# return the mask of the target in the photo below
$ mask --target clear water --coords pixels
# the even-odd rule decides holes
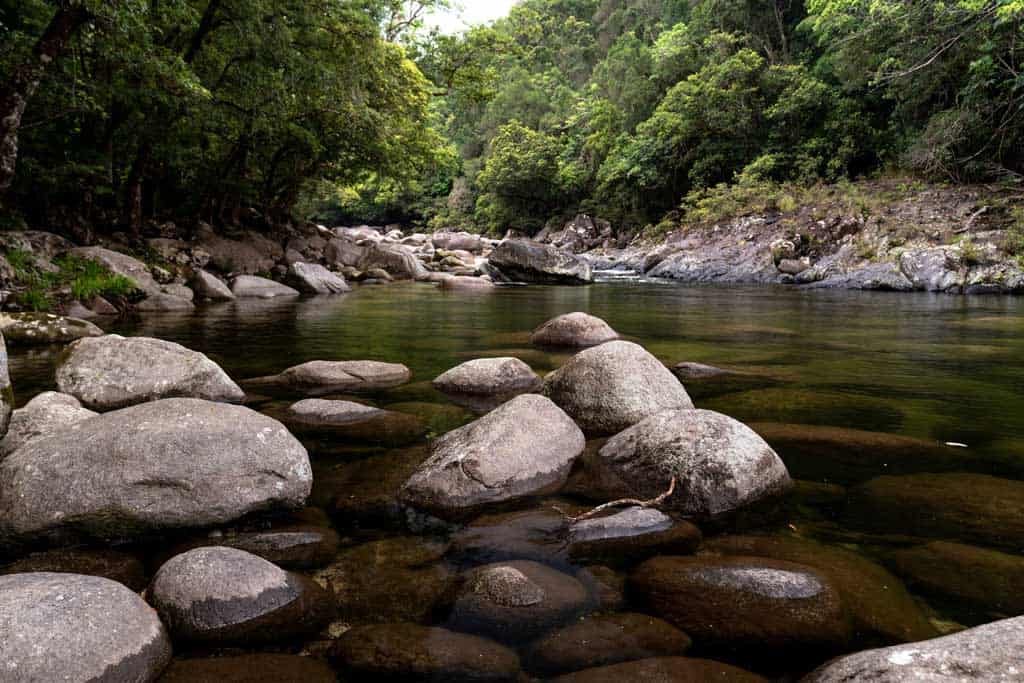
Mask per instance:
[[[622,335],[644,345],[664,362],[695,361],[747,372],[765,380],[723,395],[694,389],[696,403],[748,422],[796,423],[851,428],[963,444],[963,470],[1017,478],[1024,474],[1024,301],[1015,298],[844,292],[802,292],[776,288],[688,287],[641,282],[614,282],[584,288],[524,287],[481,293],[442,292],[424,283],[364,288],[342,297],[231,303],[206,307],[194,316],[155,316],[113,323],[108,331],[166,338],[207,353],[237,379],[273,374],[296,363],[317,359],[369,359],[405,363],[414,372],[413,384],[367,398],[375,404],[418,414],[437,435],[474,418],[432,389],[428,382],[447,368],[478,356],[519,356],[543,375],[567,358],[529,347],[529,331],[552,316],[582,310],[604,318]],[[795,507],[788,529],[860,552],[885,563],[901,528],[882,529],[836,507],[810,500]],[[422,452],[363,446],[339,453],[313,454],[317,479],[313,503],[329,508],[340,486],[351,486],[361,476],[352,469],[367,462],[364,478],[374,479],[381,463],[419,457]],[[50,387],[59,349],[12,349],[11,372],[19,404]],[[1007,614],[912,586],[916,597],[934,622],[980,623]],[[353,542],[392,535],[394,531],[363,529],[348,538]],[[850,483],[849,473],[838,471],[816,476],[817,480]],[[1021,552],[1010,538],[1001,551]],[[882,456],[876,474],[890,473]],[[865,479],[862,466],[854,480]]]

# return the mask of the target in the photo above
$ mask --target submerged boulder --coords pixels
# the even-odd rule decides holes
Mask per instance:
[[[489,256],[489,266],[505,281],[521,282],[541,284],[588,284],[593,282],[593,275],[589,263],[573,254],[562,251],[552,246],[524,239],[503,240]]]
[[[673,476],[677,483],[674,493],[663,503],[664,507],[700,519],[715,519],[768,499],[779,497],[790,489],[792,484],[785,466],[772,449],[747,426],[722,414],[703,410],[677,410],[658,413],[609,439],[594,458],[587,460],[590,475],[603,495],[612,498],[627,497],[645,499],[654,498],[667,491]]]
[[[83,338],[100,336],[104,334],[103,330],[94,324],[85,320],[46,313],[0,313],[0,331],[10,345],[36,345],[69,343]]]
[[[320,265],[301,262],[295,262],[290,265],[288,274],[291,282],[301,291],[309,293],[322,295],[349,292],[350,288],[343,277],[335,274]]]
[[[654,414],[667,410],[692,409],[693,405],[684,387],[661,362],[636,343],[621,341],[612,341],[578,353],[559,369],[549,374],[544,380],[544,393],[571,416],[586,433],[594,435],[615,434]]]
[[[44,392],[35,397],[22,408],[15,411],[11,417],[8,433],[0,442],[0,461],[18,448],[35,439],[53,434],[98,414],[82,407],[80,402],[72,396],[55,392]]]
[[[122,337],[115,334],[80,340],[70,346],[56,372],[56,381],[60,390],[77,398],[88,408],[102,411],[115,409],[162,398],[183,397],[237,403],[244,399],[244,393],[219,366],[203,354],[169,341],[145,337]]]
[[[648,681],[662,683],[708,683],[712,681],[720,681],[730,683],[767,683],[768,679],[727,664],[705,659],[677,657],[657,657],[587,669],[552,679],[555,683],[623,683],[629,681]]]
[[[285,640],[317,632],[332,616],[330,601],[321,588],[305,577],[285,571],[268,561],[241,550],[225,547],[206,547],[192,550],[174,557],[162,565],[154,577],[149,592],[154,605],[173,636],[188,641],[223,643]]]
[[[311,490],[312,476],[306,449],[278,422],[244,407],[191,399],[164,399],[100,415],[76,424],[56,434],[29,442],[0,463],[0,539],[11,541],[103,539],[122,539],[169,529],[224,524],[256,511],[302,507]]]
[[[560,347],[574,347],[581,348],[595,346],[618,339],[619,335],[602,319],[580,312],[573,312],[556,317],[546,322],[534,331],[531,336],[531,343],[539,346]]]
[[[399,498],[407,504],[443,518],[461,518],[485,505],[506,502],[555,490],[564,484],[573,463],[585,448],[585,437],[572,420],[548,399],[533,393],[519,396],[474,422],[444,435],[431,444],[431,455],[402,487]]]
[[[11,574],[46,572],[66,574],[75,574],[100,577],[121,583],[137,593],[144,590],[148,582],[145,568],[141,560],[134,555],[108,548],[100,549],[70,548],[36,552],[22,557],[0,568],[0,574],[6,575]]]
[[[337,683],[337,675],[326,662],[312,657],[283,654],[258,653],[254,654],[173,660],[160,679],[160,683]]]
[[[259,388],[277,389],[314,396],[338,393],[376,391],[394,388],[407,383],[411,377],[411,372],[405,365],[372,361],[312,361],[289,368],[278,375],[250,380],[245,384]]]
[[[512,357],[500,357],[496,358],[484,358],[468,361],[449,370],[437,377],[432,383],[435,389],[447,394],[496,395],[510,397],[518,394],[538,391],[542,385],[542,379],[523,361]]]
[[[675,519],[656,509],[634,506],[607,515],[573,522],[568,529],[569,554],[575,559],[584,558],[592,559],[623,558],[636,561],[655,554],[691,554],[701,545],[702,536],[700,530],[689,522]]]
[[[901,683],[908,681],[954,682],[967,680],[1001,682],[1019,681],[1024,670],[1024,616],[991,623],[940,638],[891,647],[860,652],[831,661],[805,677],[801,683],[843,683],[851,681],[864,681],[870,683]]]
[[[239,275],[232,281],[231,290],[236,298],[272,298],[284,296],[296,296],[300,294],[297,290],[269,279],[251,275]]]
[[[388,410],[384,410],[350,401],[317,399],[306,399],[292,405],[280,415],[280,420],[318,452],[330,449],[332,441],[343,440],[346,446],[352,442],[391,445],[403,445],[414,441],[427,431],[422,421],[414,415]]]
[[[171,645],[164,627],[157,615],[136,593],[119,583],[99,577],[45,572],[0,576],[0,678],[11,681],[39,682],[50,681],[90,681],[98,683],[147,682],[156,680],[171,657]]]

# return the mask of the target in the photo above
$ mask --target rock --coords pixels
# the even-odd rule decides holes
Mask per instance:
[[[574,522],[568,528],[569,553],[575,559],[584,558],[591,559],[624,558],[635,561],[657,554],[692,554],[700,545],[702,537],[699,529],[691,523],[681,520],[676,520],[653,508],[631,507],[607,515]]]
[[[772,387],[780,383],[780,380],[768,375],[750,372],[741,372],[693,362],[681,362],[671,368],[673,373],[686,387],[688,393],[693,399],[698,400],[734,393]]]
[[[213,301],[227,301],[236,299],[235,295],[225,283],[213,275],[203,270],[197,270],[191,282],[191,285],[196,295],[201,298]]]
[[[945,474],[920,474],[900,476],[882,476],[851,489],[847,516],[851,525],[886,532],[898,529],[901,533],[947,540],[960,540],[970,543],[980,543],[1017,552],[1024,546],[1024,482],[998,478],[982,474],[949,473]]]
[[[899,266],[902,273],[913,285],[915,289],[929,291],[960,291],[964,284],[966,270],[959,261],[954,250],[944,247],[915,249],[905,251],[900,255]]]
[[[460,291],[491,291],[497,288],[492,281],[486,278],[469,276],[447,276],[439,281],[439,286],[441,290]]]
[[[447,371],[432,381],[435,389],[447,394],[493,395],[511,397],[524,393],[538,392],[543,383],[541,379],[525,362],[513,357],[473,359]]]
[[[172,661],[160,679],[160,683],[336,683],[337,675],[327,663],[310,657],[282,654],[271,654],[261,653],[222,657],[176,660]]]
[[[575,347],[579,348],[595,346],[610,341],[618,339],[618,334],[602,319],[580,312],[575,312],[559,316],[546,322],[534,331],[530,340],[534,345],[556,347]]]
[[[714,520],[760,502],[780,497],[790,489],[792,484],[785,466],[772,449],[748,427],[724,415],[704,410],[663,411],[612,437],[587,464],[596,485],[608,498],[630,497],[645,500],[657,497],[668,489],[672,477],[678,482],[675,491],[661,506],[699,519]]]
[[[440,231],[442,232],[435,232],[431,237],[431,242],[436,249],[443,249],[452,251],[457,250],[461,250],[473,253],[480,253],[483,249],[483,243],[479,235],[465,232]]]
[[[298,296],[299,292],[292,288],[268,279],[251,275],[240,275],[232,281],[231,290],[236,298],[272,298],[282,296]]]
[[[81,339],[70,346],[56,372],[56,383],[61,391],[78,399],[88,408],[100,411],[111,410],[163,398],[183,397],[235,403],[241,402],[246,395],[218,365],[203,354],[169,341],[145,337],[122,337],[115,334],[101,337]]]
[[[56,434],[31,441],[0,462],[0,538],[15,541],[44,540],[69,541],[82,538],[119,539],[170,529],[224,524],[256,511],[302,507],[311,490],[312,475],[306,450],[280,423],[243,407],[191,399],[164,399],[108,413],[86,420]]]
[[[564,484],[573,462],[583,451],[585,438],[576,425],[548,399],[533,393],[517,397],[471,424],[448,433],[431,443],[431,455],[402,487],[398,496],[404,503],[445,519],[462,518],[486,505],[507,502],[556,490]]]
[[[380,391],[397,387],[407,383],[411,378],[411,371],[405,365],[370,361],[311,361],[290,368],[275,376],[254,379],[244,383],[255,387],[277,389],[314,396],[343,393]]]
[[[134,306],[136,310],[142,312],[191,312],[195,310],[194,304],[190,301],[181,297],[161,292],[157,292],[148,296],[148,297]]]
[[[0,331],[0,440],[0,460],[6,455],[8,449],[5,445],[14,407],[13,392],[9,375],[7,351],[4,336]]]
[[[217,269],[225,273],[236,273],[251,274],[268,272],[283,258],[284,252],[281,246],[254,232],[245,233],[242,240],[230,239],[216,235],[211,232],[203,236],[198,245],[205,253],[209,254],[209,262]]]
[[[343,278],[333,273],[320,265],[298,262],[290,264],[289,271],[289,278],[299,290],[307,293],[324,295],[348,292],[350,288]]]
[[[493,638],[502,642],[517,643],[533,639],[554,628],[570,622],[584,612],[591,603],[591,598],[582,584],[576,579],[544,565],[530,561],[513,561],[482,566],[469,571],[461,579],[462,584],[457,593],[449,620],[449,626],[454,629]]]
[[[683,386],[662,363],[637,344],[623,341],[613,341],[580,352],[559,369],[549,374],[544,380],[544,393],[571,416],[588,435],[615,434],[654,414],[668,410],[691,409],[693,405]]]
[[[784,259],[776,265],[779,272],[790,275],[798,275],[811,267],[809,262],[805,260],[791,259]]]
[[[625,592],[626,578],[609,567],[601,565],[591,565],[581,569],[576,575],[577,579],[581,581],[594,596],[596,600],[596,611],[607,613],[624,610],[626,605]]]
[[[342,440],[347,444],[352,442],[380,444],[394,446],[409,444],[425,434],[426,428],[420,419],[413,415],[387,410],[383,410],[350,401],[315,399],[306,399],[290,406],[279,419],[318,453],[325,449],[318,446],[320,441],[325,440],[323,446],[329,449],[332,441]]]
[[[88,303],[89,309],[97,316],[115,316],[120,315],[120,311],[103,297],[96,295]]]
[[[810,566],[826,576],[839,593],[845,606],[853,621],[854,633],[858,643],[868,646],[923,640],[938,635],[935,629],[899,579],[882,567],[859,554],[842,548],[824,545],[812,540],[791,536],[723,536],[708,541],[705,547],[709,551],[732,555],[765,557]]]
[[[162,286],[162,292],[191,302],[194,300],[195,295],[193,290],[183,284],[173,283]]]
[[[859,482],[875,477],[881,472],[889,474],[904,474],[961,470],[971,456],[963,450],[949,446],[940,442],[884,433],[817,425],[766,423],[756,423],[749,426],[776,450],[794,476],[814,480],[844,483]]]
[[[797,248],[793,241],[782,239],[776,239],[770,245],[770,250],[773,261],[777,266],[787,260],[794,260],[798,257]]]
[[[388,245],[377,243],[367,245],[365,254],[356,266],[362,270],[367,271],[377,268],[382,269],[395,279],[421,279],[427,276],[426,269],[410,248],[399,245]]]
[[[623,683],[629,681],[647,681],[661,683],[708,683],[712,681],[720,681],[730,683],[767,683],[768,679],[724,663],[703,659],[676,657],[658,657],[588,669],[551,679],[556,683]]]
[[[10,428],[7,434],[0,442],[0,461],[23,445],[35,439],[53,434],[91,417],[95,417],[97,413],[82,407],[79,401],[72,396],[55,392],[44,392],[35,397],[22,408],[14,411],[10,421]],[[0,360],[2,360],[2,350],[0,350]]]
[[[170,556],[177,555],[199,547],[221,546],[238,549],[258,556],[283,568],[302,570],[318,568],[329,564],[337,553],[340,543],[339,535],[330,528],[308,525],[286,525],[267,530],[225,534],[221,532],[180,545],[173,549]]]
[[[509,281],[542,284],[588,284],[594,282],[590,265],[583,259],[549,245],[545,245],[529,240],[515,239],[503,241],[490,255],[489,266],[499,274],[503,280]]]
[[[329,265],[357,267],[365,256],[367,251],[366,247],[359,245],[349,239],[335,238],[329,241],[324,250],[324,256],[325,260]]]
[[[769,559],[739,556],[718,558],[702,557],[656,557],[642,563],[630,576],[630,587],[642,605],[686,632],[703,651],[731,651],[753,656],[767,654],[776,657],[811,653],[816,656],[836,651],[846,644],[850,630],[838,592],[822,574],[805,565]]]
[[[105,267],[114,274],[126,278],[139,290],[150,295],[160,292],[160,286],[152,276],[146,264],[130,256],[101,247],[77,247],[69,251],[71,255],[82,259],[96,262]]]
[[[427,457],[426,446],[419,446],[334,465],[330,470],[316,472],[317,492],[325,497],[321,502],[332,511],[337,526],[346,529],[405,529],[407,525],[406,507],[398,502],[398,490]]]
[[[0,330],[9,345],[63,344],[87,337],[103,336],[104,331],[94,324],[81,319],[64,317],[46,313],[0,313]]]
[[[121,583],[135,592],[142,592],[148,583],[144,565],[138,557],[130,554],[110,549],[95,550],[85,549],[57,549],[48,551],[32,553],[0,568],[0,574],[4,575],[25,573],[44,572],[87,575],[100,577]]]
[[[512,682],[519,680],[519,660],[515,652],[494,642],[476,636],[449,631],[442,628],[403,623],[378,625],[358,626],[346,632],[331,648],[331,656],[347,674],[355,680],[442,681],[455,683]]]
[[[171,657],[171,645],[164,627],[154,611],[135,593],[121,584],[104,578],[61,573],[25,573],[0,577],[0,654],[5,680],[30,682],[59,681],[93,681],[97,683],[146,682],[155,681]]]
[[[892,647],[860,652],[831,661],[802,679],[802,683],[837,683],[855,681],[869,683],[902,683],[906,681],[932,681],[936,683],[972,680],[977,681],[1004,682],[1019,681],[1024,667],[1024,618],[1018,617],[988,624],[936,639]]]
[[[195,642],[218,643],[246,643],[263,640],[276,642],[314,633],[330,620],[329,597],[313,582],[297,574],[292,574],[257,556],[234,548],[208,547],[192,550],[172,558],[162,565],[154,577],[149,592],[151,600],[174,638]]]
[[[546,678],[585,669],[653,657],[681,656],[690,648],[691,640],[686,634],[661,619],[634,613],[622,613],[602,616],[592,616],[553,632],[530,644],[524,652],[525,667],[533,674]]]
[[[993,615],[1014,616],[1024,614],[1024,557],[957,543],[937,541],[923,545],[894,551],[888,556],[894,569],[922,592]]]
[[[339,617],[351,623],[432,622],[451,586],[454,577],[449,569],[439,563],[446,549],[445,544],[416,537],[392,537],[342,550],[333,563],[314,574],[314,580],[334,595]]]
[[[487,564],[503,561],[529,559],[555,566],[568,565],[569,559],[567,542],[568,521],[564,515],[542,504],[539,508],[522,511],[505,512],[481,516],[451,535],[450,557],[460,564]],[[575,509],[569,506],[568,514],[576,513]],[[567,505],[562,501],[561,510]]]

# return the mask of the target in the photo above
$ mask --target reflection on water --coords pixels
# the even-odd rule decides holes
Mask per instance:
[[[931,619],[976,623],[1017,611],[971,588],[976,580],[1004,587],[1006,567],[1018,567],[1024,540],[1009,536],[984,543],[957,530],[973,527],[947,508],[966,505],[969,490],[956,495],[956,470],[1019,479],[1024,471],[1024,301],[1017,299],[844,292],[803,292],[770,288],[684,287],[636,282],[617,282],[586,287],[509,288],[490,292],[444,292],[423,284],[366,287],[341,297],[225,303],[203,307],[194,317],[162,315],[110,323],[109,332],[165,338],[207,353],[237,379],[269,375],[310,359],[368,359],[405,363],[414,373],[410,385],[368,397],[375,405],[418,416],[429,437],[473,420],[470,410],[454,405],[428,385],[431,378],[472,357],[517,356],[544,375],[568,357],[529,347],[528,331],[555,315],[580,310],[605,318],[621,335],[641,343],[667,364],[693,360],[742,372],[724,384],[691,386],[697,404],[759,425],[792,448],[794,475],[805,479],[793,504],[790,530],[870,555],[908,580]],[[351,541],[374,541],[401,530],[407,521],[393,503],[392,490],[425,455],[422,436],[408,449],[388,451],[394,444],[360,444],[313,454],[317,480],[312,503],[327,510]],[[458,548],[445,563],[478,562],[467,548],[496,548],[522,559],[544,554],[546,541],[532,542],[534,520],[547,518],[486,519],[454,539]],[[19,405],[51,385],[59,349],[11,349],[11,373]],[[405,586],[409,597],[438,590],[437,564],[391,562],[381,586]],[[1024,504],[1012,482],[964,476],[975,487],[991,486],[992,506]],[[891,483],[864,485],[870,478],[901,474],[895,490],[909,492],[904,508],[885,498]],[[900,515],[923,514],[948,523],[901,528]],[[1000,548],[1001,555],[988,563],[969,553],[971,542]],[[884,432],[911,438],[899,442],[862,432]],[[814,430],[791,430],[778,423],[814,425]],[[965,444],[967,449],[949,450],[935,441]],[[366,604],[365,610],[387,613],[387,605]],[[946,472],[941,480],[925,480],[926,472]],[[959,543],[950,548],[915,536]],[[984,504],[962,514],[990,514]],[[1005,517],[993,511],[993,524]]]

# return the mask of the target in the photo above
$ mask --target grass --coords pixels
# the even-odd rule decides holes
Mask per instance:
[[[960,258],[962,263],[969,266],[981,263],[984,257],[981,249],[969,238],[965,237],[959,241]]]
[[[73,299],[86,301],[96,296],[111,298],[130,297],[135,291],[135,287],[131,281],[124,277],[113,273],[104,266],[96,262],[71,256],[65,256],[55,260],[56,271],[42,267],[32,253],[24,250],[11,250],[5,255],[15,274],[15,282],[23,288],[16,297],[22,306],[33,311],[50,311],[54,305],[54,292],[68,288]]]

